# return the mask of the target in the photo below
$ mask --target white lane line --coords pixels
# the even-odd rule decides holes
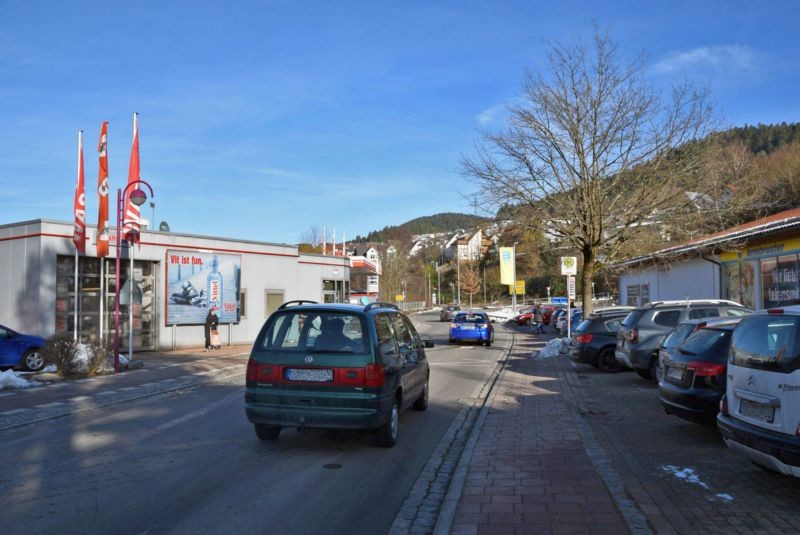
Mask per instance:
[[[125,387],[118,389],[121,391],[126,391],[135,390],[138,388],[136,387]]]
[[[0,393],[0,397],[5,397],[10,396],[15,394],[15,392],[8,392],[6,393]]]
[[[451,362],[453,363],[447,362],[449,363],[429,363],[430,366],[463,366],[484,367],[493,366],[496,364],[493,362],[488,363],[474,362]]]
[[[98,396],[109,395],[118,393],[114,390],[110,391],[104,391],[94,395]]]
[[[65,404],[64,402],[53,402],[46,404],[36,405],[36,407],[41,408],[46,408],[58,406],[61,406]]]
[[[16,410],[5,411],[0,413],[0,415],[4,415],[2,416],[17,414],[23,412],[25,412],[30,409],[14,409]]]

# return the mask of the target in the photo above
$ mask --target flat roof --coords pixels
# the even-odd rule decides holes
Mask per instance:
[[[676,256],[705,249],[714,249],[726,243],[741,240],[751,239],[755,237],[768,235],[800,227],[800,207],[781,212],[756,220],[739,225],[726,230],[696,239],[680,245],[667,248],[622,262],[618,263],[617,267],[625,267],[650,261],[660,257]]]

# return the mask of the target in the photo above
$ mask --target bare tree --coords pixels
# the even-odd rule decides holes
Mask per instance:
[[[460,269],[460,280],[461,290],[469,295],[470,303],[470,308],[472,308],[472,303],[473,297],[481,288],[481,278],[475,266],[468,264]]]
[[[682,185],[692,173],[697,161],[688,149],[676,159],[673,149],[708,132],[713,111],[707,93],[693,88],[687,81],[674,87],[670,97],[664,100],[643,78],[643,62],[621,63],[616,46],[605,33],[596,32],[590,49],[581,43],[552,45],[547,55],[547,73],[527,74],[519,104],[510,107],[509,125],[497,133],[485,133],[475,155],[463,158],[463,171],[479,186],[475,201],[484,206],[531,206],[547,232],[564,241],[582,255],[581,281],[584,306],[591,310],[591,284],[598,262],[613,262],[631,239],[686,200]]]
[[[321,233],[320,229],[318,225],[312,225],[305,231],[301,233],[300,238],[300,242],[303,244],[308,244],[313,250],[322,245],[321,240]]]

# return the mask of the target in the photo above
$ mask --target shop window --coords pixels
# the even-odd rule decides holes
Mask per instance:
[[[265,290],[265,317],[268,317],[281,306],[284,302],[284,292],[281,290]]]
[[[800,288],[797,283],[800,273],[797,260],[797,255],[793,254],[770,259],[761,260],[762,299],[763,309],[800,303]]]
[[[246,299],[247,293],[247,289],[241,289],[240,294],[239,307],[239,316],[240,320],[246,318],[246,305],[247,301]]]

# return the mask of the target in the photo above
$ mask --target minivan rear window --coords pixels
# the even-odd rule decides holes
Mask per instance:
[[[333,311],[290,311],[273,315],[266,330],[261,333],[255,345],[266,350],[318,353],[364,354],[369,346],[366,342],[368,336],[363,319],[359,316],[349,313]]]
[[[625,318],[622,323],[623,326],[627,328],[633,327],[639,320],[646,311],[642,309],[637,309],[630,312]]]
[[[783,373],[790,373],[800,368],[800,355],[798,355],[798,333],[800,325],[800,317],[792,315],[774,314],[760,314],[744,317],[734,331],[730,353],[730,363],[734,365],[747,368],[767,370]]]

